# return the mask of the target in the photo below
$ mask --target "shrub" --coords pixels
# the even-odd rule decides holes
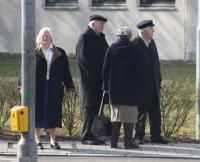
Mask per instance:
[[[161,94],[161,102],[160,107],[161,105],[162,125],[162,131],[165,137],[169,137],[173,135],[177,135],[182,127],[184,128],[191,116],[190,112],[194,113],[195,111],[194,107],[195,97],[195,90],[194,85],[189,81],[179,82],[181,81],[164,80],[162,85]],[[82,120],[82,110],[80,107],[78,97],[78,89],[77,82],[75,82],[76,87],[76,91],[73,95],[69,95],[65,92],[63,104],[63,113],[62,115],[63,129],[59,129],[60,135],[62,135],[67,132],[67,136],[76,136],[81,134]],[[16,105],[20,105],[20,96],[19,92],[17,88],[17,79],[13,78],[0,78],[0,133],[2,133],[2,129],[6,126],[10,113],[10,108]],[[194,121],[194,116],[192,116],[192,121]],[[106,113],[109,113],[108,108]],[[191,124],[188,126],[191,127]]]
[[[80,128],[81,121],[80,114],[80,110],[81,110],[79,105],[78,98],[78,94],[77,87],[75,92],[71,94],[65,93],[64,96],[63,103],[62,116],[62,120],[64,128],[67,130],[67,135],[71,137],[72,136],[78,134],[80,134],[79,128]]]
[[[191,111],[193,111],[195,99],[195,89],[193,84],[189,81],[180,82],[169,80],[165,80],[162,85],[161,94],[161,100],[160,104],[161,108],[162,124],[162,131],[164,135],[164,136],[169,137],[178,132],[184,125],[189,118],[189,115]]]
[[[0,131],[2,134],[2,130],[5,125],[9,119],[10,115],[10,108],[11,108],[16,105],[20,103],[20,96],[19,92],[17,88],[17,83],[15,79],[0,79]]]

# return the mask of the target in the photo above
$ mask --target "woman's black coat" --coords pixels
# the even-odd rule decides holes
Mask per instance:
[[[48,109],[47,120],[49,121],[50,125],[54,124],[57,128],[62,126],[62,105],[64,89],[64,85],[67,89],[75,88],[74,87],[69,67],[67,56],[64,50],[58,47],[53,47],[52,52],[53,50],[53,55],[50,70],[49,88]],[[36,122],[40,122],[42,120],[43,116],[44,95],[45,91],[45,86],[47,71],[47,63],[44,55],[43,54],[41,49],[38,49],[38,51],[36,51],[36,112],[36,119],[35,117]]]
[[[135,48],[131,43],[130,41],[126,40],[119,40],[111,45],[108,50],[104,63],[103,70],[103,76],[104,90],[108,90],[109,94],[109,98],[110,104],[115,105],[119,105],[138,106],[141,101],[141,87],[143,79],[142,78],[141,73],[141,66],[138,54]]]
[[[80,98],[81,106],[84,107],[98,107],[100,104],[102,96],[102,70],[104,58],[108,47],[108,45],[105,39],[105,35],[102,33],[99,35],[92,30],[92,29],[88,28],[80,37],[77,44],[76,50],[78,66],[79,76],[79,84]]]

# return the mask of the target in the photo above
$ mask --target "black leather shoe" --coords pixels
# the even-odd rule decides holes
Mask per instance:
[[[154,143],[164,144],[168,144],[170,142],[168,140],[161,138],[157,139],[152,139],[151,142]]]
[[[41,144],[43,143],[37,143],[37,148],[40,149],[44,149],[43,145]]]
[[[125,145],[125,149],[139,149],[139,145],[135,143],[133,144],[127,144],[129,145],[125,144],[124,147]]]
[[[136,138],[135,141],[138,145],[144,144],[144,139],[140,138]]]
[[[91,145],[98,145],[105,144],[105,141],[101,140],[96,138],[97,139],[91,140],[82,140],[82,144]]]
[[[94,140],[98,145],[105,144],[105,141],[97,138]]]
[[[110,146],[110,148],[118,148],[118,145],[115,143],[111,143]]]
[[[124,146],[126,150],[127,149],[139,149],[140,148],[139,145],[135,144],[136,145],[126,145]]]
[[[139,149],[139,146],[136,142],[136,140],[132,140],[134,141],[127,142],[125,141],[124,145],[125,149]]]
[[[50,144],[50,147],[56,150],[61,149],[60,145],[56,142],[54,144]]]
[[[87,145],[95,145],[95,144],[94,140],[82,140],[81,143]]]

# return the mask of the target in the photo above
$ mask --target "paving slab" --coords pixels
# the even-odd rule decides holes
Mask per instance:
[[[8,150],[8,143],[3,141],[0,141],[0,153],[3,152],[7,152]]]
[[[44,143],[44,148],[46,148],[42,150],[38,150],[38,156],[83,156],[87,157],[88,156],[113,157],[113,156],[120,157],[149,157],[180,158],[185,158],[200,159],[200,145],[198,144],[194,144],[182,143],[178,144],[174,143],[170,143],[165,145],[159,144],[153,144],[149,143],[141,145],[139,149],[125,149],[123,143],[119,141],[119,148],[110,148],[109,143],[107,143],[104,145],[84,145],[80,143],[82,142],[76,141],[62,141],[64,142],[59,142],[61,146],[61,150],[55,150],[50,148],[49,143]],[[17,153],[17,142],[10,142],[2,141],[4,142],[0,142],[0,155],[16,155]]]

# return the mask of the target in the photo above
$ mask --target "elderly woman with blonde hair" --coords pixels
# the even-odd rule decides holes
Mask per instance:
[[[141,100],[141,93],[140,95],[142,79],[141,73],[140,62],[137,51],[130,41],[131,35],[131,30],[127,27],[122,27],[118,29],[117,36],[118,40],[111,45],[108,50],[104,61],[103,72],[103,78],[104,90],[108,92],[109,96],[109,100],[111,109],[111,120],[112,124],[111,143],[111,148],[118,148],[117,144],[120,131],[121,124],[123,123],[124,131],[124,147],[127,149],[135,149],[139,147],[135,141],[132,137],[133,129],[135,124],[137,120],[137,112],[138,106]]]
[[[35,135],[37,144],[39,149],[43,149],[43,147],[40,135],[41,129],[42,128],[48,129],[50,137],[50,147],[55,149],[59,149],[61,148],[56,139],[56,128],[62,127],[62,105],[64,90],[65,85],[67,92],[74,91],[74,87],[70,70],[67,56],[65,52],[62,48],[56,47],[52,42],[52,36],[50,28],[45,27],[40,30],[38,35],[36,39],[36,53],[35,51],[36,57],[36,102],[35,107],[36,105],[35,118]]]

